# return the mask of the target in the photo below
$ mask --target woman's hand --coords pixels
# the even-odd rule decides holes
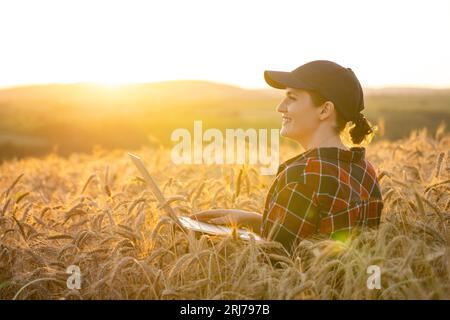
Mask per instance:
[[[224,225],[232,225],[243,226],[247,227],[251,229],[255,232],[259,232],[259,229],[261,224],[262,216],[260,213],[243,210],[233,209],[209,209],[211,210],[206,210],[195,213],[189,216],[190,218],[210,223]]]

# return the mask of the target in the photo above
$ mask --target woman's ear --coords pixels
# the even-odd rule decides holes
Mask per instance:
[[[334,110],[334,106],[333,102],[329,101],[326,101],[323,105],[318,108],[320,110],[319,114],[319,118],[322,120],[324,120],[332,116]]]

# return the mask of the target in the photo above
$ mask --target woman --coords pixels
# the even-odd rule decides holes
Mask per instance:
[[[365,148],[360,146],[346,148],[340,137],[348,133],[354,145],[370,142],[374,132],[372,127],[361,112],[364,108],[363,92],[359,81],[352,70],[326,60],[315,60],[301,66],[291,72],[273,71],[264,71],[265,80],[271,86],[278,89],[285,89],[286,96],[276,109],[282,114],[282,128],[280,134],[298,142],[306,151],[280,165],[277,176],[268,193],[263,214],[241,210],[216,209],[203,211],[190,216],[199,220],[219,224],[232,224],[249,228],[268,239],[279,241],[289,250],[302,239],[321,234],[329,236],[334,239],[344,240],[355,227],[378,226],[383,206],[383,201],[375,169],[365,158]]]

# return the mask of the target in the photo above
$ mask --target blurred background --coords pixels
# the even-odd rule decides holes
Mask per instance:
[[[88,152],[98,146],[108,149],[120,148],[131,149],[144,145],[171,146],[170,135],[177,128],[193,129],[193,120],[203,120],[203,128],[279,128],[281,120],[275,109],[284,92],[267,87],[263,78],[263,70],[291,70],[311,60],[327,59],[353,69],[365,89],[365,116],[380,129],[375,139],[398,139],[408,136],[412,129],[427,127],[432,132],[442,123],[448,127],[450,117],[450,45],[447,39],[450,28],[450,1],[244,1],[51,1],[3,0],[0,4],[0,36],[2,43],[0,54],[0,161],[16,157],[41,156],[53,151],[65,156],[73,152]]]

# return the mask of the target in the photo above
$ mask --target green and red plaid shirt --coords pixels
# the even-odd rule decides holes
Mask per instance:
[[[380,220],[381,212],[383,208],[383,201],[375,169],[365,158],[365,147],[354,147],[349,150],[333,147],[320,147],[308,150],[295,157],[288,160],[279,166],[276,178],[272,185],[266,198],[260,233],[265,238],[281,242],[289,251],[297,241],[318,234],[328,235],[334,239],[344,239],[356,226],[365,227],[378,227]]]

